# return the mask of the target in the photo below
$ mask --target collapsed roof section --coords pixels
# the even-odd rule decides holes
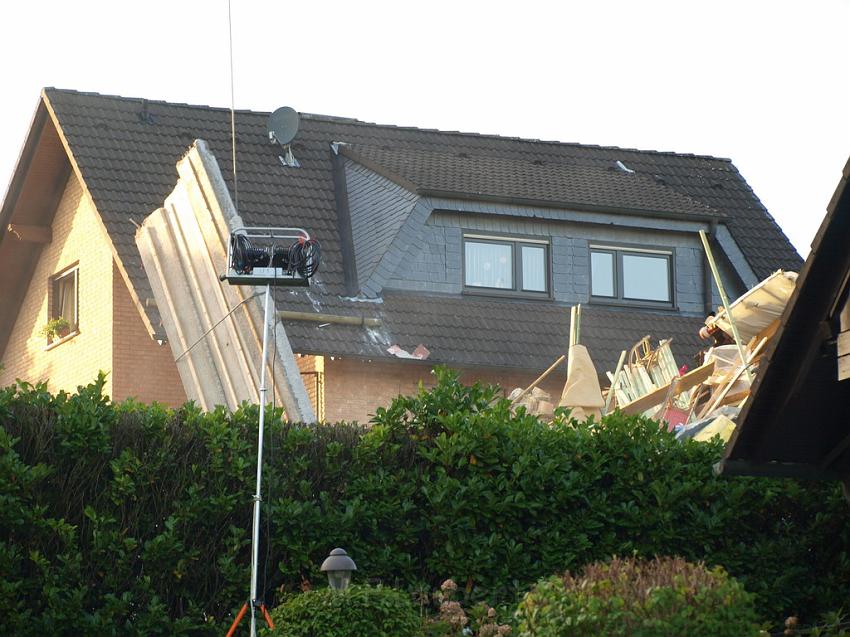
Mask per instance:
[[[256,401],[260,388],[260,361],[263,345],[263,287],[234,286],[218,281],[226,259],[226,245],[232,230],[243,226],[226,189],[217,163],[202,140],[197,140],[177,165],[179,180],[162,207],[150,214],[136,233],[136,241],[187,396],[208,411],[221,404],[234,411],[243,401]],[[291,421],[314,422],[315,417],[284,329],[276,320],[273,334],[275,354],[269,373],[277,381],[271,385]]]

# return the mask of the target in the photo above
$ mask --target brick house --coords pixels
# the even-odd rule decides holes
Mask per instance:
[[[738,294],[778,268],[799,269],[801,259],[729,159],[377,125],[349,119],[304,114],[291,150],[301,166],[284,166],[266,131],[267,113],[236,112],[238,188],[233,188],[229,110],[45,88],[0,213],[0,375],[0,386],[15,381],[48,379],[52,389],[73,388],[108,370],[110,396],[178,404],[187,397],[135,239],[137,229],[162,203],[177,181],[175,165],[197,138],[207,141],[242,217],[251,225],[302,226],[322,243],[323,264],[310,289],[276,291],[277,309],[379,319],[380,328],[292,319],[282,322],[319,418],[366,420],[376,407],[430,379],[435,363],[459,368],[465,380],[482,379],[510,387],[526,385],[566,349],[569,306],[584,303],[582,337],[600,371],[613,368],[619,351],[646,335],[673,339],[674,354],[685,363],[701,344],[696,333],[706,313],[720,303],[703,258],[698,230],[709,230],[730,295]],[[61,313],[72,313],[70,333],[46,337],[41,330]],[[423,344],[429,352],[427,360],[402,359],[387,350],[396,345],[407,352]],[[544,388],[558,394],[564,380],[554,375]]]

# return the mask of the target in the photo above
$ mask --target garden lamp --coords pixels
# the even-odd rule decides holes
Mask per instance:
[[[322,563],[320,570],[327,573],[329,585],[332,589],[339,590],[344,590],[350,583],[352,571],[357,569],[355,562],[349,557],[344,549],[340,548],[335,548],[330,553],[328,557]]]

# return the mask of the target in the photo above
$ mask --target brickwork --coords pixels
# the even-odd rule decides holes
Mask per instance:
[[[115,263],[113,261],[112,278],[113,316],[112,346],[113,352],[112,371],[113,399],[120,400],[131,397],[146,403],[155,401],[171,406],[178,406],[187,400],[169,344],[159,344],[150,337],[127,287]]]
[[[388,406],[397,395],[407,395],[417,392],[420,380],[427,387],[433,386],[434,380],[430,365],[410,361],[388,362],[370,362],[352,359],[325,359],[326,398],[325,420],[329,422],[348,421],[368,422],[378,406]],[[492,369],[471,369],[462,371],[461,380],[467,384],[477,380],[500,384],[507,393],[515,387],[525,387],[536,378],[538,374]],[[565,380],[565,367],[552,373],[540,388],[550,393],[557,402]]]
[[[112,321],[113,315],[112,252],[96,214],[85,196],[77,179],[73,174],[67,182],[52,224],[52,241],[44,247],[32,278],[28,283],[28,289],[2,357],[3,368],[0,372],[0,385],[8,385],[18,378],[32,382],[46,380],[51,391],[75,390],[77,386],[94,380],[99,370],[112,371]],[[47,338],[39,333],[48,320],[48,286],[50,277],[76,263],[78,264],[79,332],[48,348]],[[111,393],[112,381],[111,374],[107,381],[106,391]]]

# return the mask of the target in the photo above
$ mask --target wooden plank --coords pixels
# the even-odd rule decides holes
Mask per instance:
[[[45,244],[52,242],[52,232],[50,227],[46,226],[41,226],[18,224],[8,224],[8,230],[9,234],[18,240],[33,243]]]
[[[850,330],[850,296],[845,300],[844,304],[840,312],[840,330],[845,331]]]
[[[837,353],[839,357],[844,356],[850,353],[850,331],[844,331],[839,334],[837,340]]]
[[[739,403],[746,399],[750,394],[750,390],[746,390],[736,393],[727,395],[719,402],[718,407],[730,404],[734,404]]]
[[[518,403],[541,382],[559,365],[567,358],[567,355],[562,355],[545,371],[525,389],[512,401],[512,405]]]
[[[730,380],[721,389],[718,385],[718,390],[713,394],[709,403],[703,408],[698,417],[700,420],[704,418],[717,408],[727,395],[732,387],[738,380],[752,365],[760,355],[762,350],[767,343],[767,339],[762,339],[749,356],[745,364],[736,369]]]
[[[628,415],[640,414],[657,405],[661,404],[665,399],[670,388],[670,382],[621,407],[621,411]],[[710,377],[714,370],[714,362],[712,361],[701,366],[674,380],[678,380],[677,394],[701,384]]]
[[[770,341],[778,330],[781,322],[781,318],[778,318],[773,321],[765,328],[763,330],[753,337],[748,345],[750,349],[763,339]]]
[[[850,355],[846,355],[838,358],[838,380],[841,381],[850,378]]]

